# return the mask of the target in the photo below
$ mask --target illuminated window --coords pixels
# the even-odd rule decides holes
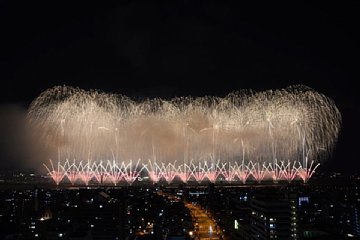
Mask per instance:
[[[234,223],[234,229],[239,229],[239,224],[237,220],[235,220]]]

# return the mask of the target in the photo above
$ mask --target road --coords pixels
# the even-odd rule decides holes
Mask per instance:
[[[218,226],[213,218],[203,210],[200,206],[192,204],[193,203],[186,203],[185,206],[190,210],[194,223],[196,232],[194,233],[195,239],[202,240],[221,240],[219,239],[225,240],[225,238],[221,230]]]

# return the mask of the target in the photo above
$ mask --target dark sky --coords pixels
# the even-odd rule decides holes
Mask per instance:
[[[25,107],[44,90],[55,85],[71,85],[86,89],[93,88],[138,97],[170,97],[182,95],[224,95],[232,91],[251,88],[257,90],[280,88],[295,84],[304,84],[334,99],[343,116],[343,125],[336,153],[325,167],[355,172],[360,168],[358,146],[360,108],[358,94],[360,43],[358,22],[360,7],[358,3],[316,4],[305,4],[248,6],[192,1],[167,2],[156,4],[120,2],[116,8],[108,9],[94,9],[49,7],[45,10],[21,9],[5,6],[0,9],[0,98],[2,108],[0,117],[3,119],[10,104]],[[8,154],[0,154],[1,159],[8,158]],[[7,142],[4,134],[1,142]],[[1,5],[7,5],[5,0]]]

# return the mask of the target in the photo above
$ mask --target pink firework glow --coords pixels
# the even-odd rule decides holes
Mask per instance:
[[[162,180],[170,184],[175,181],[188,182],[195,182],[199,183],[204,182],[240,182],[244,184],[249,181],[255,181],[259,183],[265,179],[267,175],[273,176],[275,172],[279,173],[275,182],[282,181],[290,182],[296,179],[301,179],[305,184],[311,177],[320,164],[316,164],[312,161],[309,165],[302,166],[300,162],[286,163],[282,162],[275,165],[275,169],[272,165],[261,164],[252,162],[232,165],[232,162],[222,163],[218,162],[210,165],[206,162],[196,164],[174,164],[168,163],[154,164],[149,161],[147,165],[138,160],[136,164],[120,162],[119,164],[114,161],[87,163],[84,166],[81,162],[77,165],[66,160],[63,165],[58,161],[56,168],[50,160],[50,166],[54,167],[50,169],[45,165],[51,177],[58,186],[62,182],[69,181],[73,186],[75,183],[89,185],[90,181],[94,184],[104,184],[117,185],[121,182],[131,185],[137,180],[141,180],[148,176],[152,183],[160,182]]]

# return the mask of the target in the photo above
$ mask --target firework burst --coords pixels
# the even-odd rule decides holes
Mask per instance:
[[[340,113],[332,101],[324,95],[304,86],[293,86],[282,90],[258,92],[245,91],[232,93],[225,97],[177,98],[170,100],[154,99],[137,102],[124,96],[94,91],[87,91],[76,88],[62,86],[49,89],[34,100],[29,109],[28,118],[31,124],[40,134],[40,140],[45,147],[57,149],[56,154],[50,154],[51,164],[44,166],[57,184],[66,179],[72,183],[81,182],[87,185],[92,181],[101,183],[108,182],[114,184],[125,181],[131,184],[139,177],[146,173],[153,182],[164,180],[170,183],[176,179],[183,181],[240,181],[244,183],[250,178],[258,182],[270,179],[274,181],[284,180],[289,182],[295,179],[309,180],[319,165],[319,161],[326,158],[331,153],[339,132],[341,121]]]

